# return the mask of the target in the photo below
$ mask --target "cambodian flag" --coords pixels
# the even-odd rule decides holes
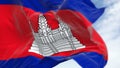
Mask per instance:
[[[96,31],[91,27],[91,23],[94,23],[104,12],[104,8],[99,8],[101,9],[96,8],[94,4],[90,1],[92,0],[1,0],[0,3],[0,32],[0,68],[51,68],[60,63],[71,59],[74,59],[81,67],[86,68],[103,68],[105,65],[107,61],[107,53],[106,49],[105,44]],[[71,52],[72,54],[72,51],[64,52],[47,57],[45,57],[36,53],[32,52],[28,52],[28,51],[32,45],[34,39],[31,28],[29,23],[30,21],[28,20],[32,19],[35,22],[37,22],[37,18],[36,17],[32,17],[32,14],[37,15],[37,12],[41,13],[45,13],[44,14],[52,10],[53,12],[54,10],[57,16],[58,16],[69,25],[72,30],[73,34],[80,42],[86,46],[86,48],[84,49],[77,50],[76,49],[75,54],[70,55]],[[38,26],[34,27],[37,28]]]

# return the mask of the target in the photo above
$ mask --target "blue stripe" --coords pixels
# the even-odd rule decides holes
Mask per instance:
[[[68,57],[54,56],[46,57],[42,59],[31,56],[28,56],[23,58],[11,59],[7,61],[8,60],[0,60],[0,68],[51,68],[60,63],[66,61],[70,59],[73,59],[84,68],[104,68],[105,65],[107,61],[103,59],[105,58],[101,55],[94,52],[85,52],[83,53],[78,54]]]
[[[84,52],[86,53],[82,53],[72,56],[73,59],[84,68],[104,68],[105,64],[106,66],[107,60],[105,60],[103,56],[97,53],[93,52]]]
[[[6,60],[0,60],[0,68],[51,68],[61,62],[65,61],[64,57],[58,57],[60,56],[54,57],[45,57],[45,58],[41,60],[42,59],[31,56],[26,56],[28,57],[14,59]]]
[[[0,68],[29,68],[29,66],[39,64],[39,62],[42,60],[35,58],[37,57],[29,56],[27,57],[15,59],[11,59],[7,61],[3,60],[4,61],[0,61]]]
[[[58,1],[54,0],[1,0],[0,3],[1,4],[12,4],[21,5],[25,7],[30,8],[35,11],[39,12],[43,12],[43,13],[51,10],[55,10],[56,11],[63,1],[64,0],[56,0]]]
[[[58,1],[54,0],[22,0],[23,6],[27,7],[39,12],[46,12],[51,10],[55,10],[56,11],[59,7],[63,1],[64,0],[56,0]]]
[[[1,0],[0,3],[1,4],[13,4],[20,5],[20,0]]]
[[[38,12],[44,12],[42,13],[52,10],[56,11],[56,9],[57,11],[60,6],[60,9],[68,9],[80,12],[89,20],[93,23],[103,14],[104,10],[104,8],[98,9],[97,9],[91,1],[92,0],[64,0],[66,1],[62,0],[56,0],[58,1],[54,0],[1,0],[0,3],[1,4],[15,4],[22,5],[26,7],[30,8]],[[61,5],[62,3],[62,7]]]

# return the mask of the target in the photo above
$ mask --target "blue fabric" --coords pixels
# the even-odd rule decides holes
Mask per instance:
[[[104,68],[105,64],[106,66],[107,60],[105,60],[103,56],[97,53],[93,52],[84,52],[86,53],[82,53],[72,56],[73,59],[84,68]]]
[[[10,4],[8,5],[12,4],[13,6],[13,4],[18,5],[22,5],[23,6],[31,9],[38,12],[44,12],[42,13],[52,10],[56,11],[59,7],[61,4],[62,2],[63,4],[63,0],[56,0],[58,1],[54,0],[1,0],[0,3],[1,5],[5,4],[3,5],[7,4],[5,5]]]
[[[66,59],[63,57],[58,57],[60,56],[56,57],[46,57],[43,59],[38,58],[31,56],[26,56],[28,57],[14,59],[6,60],[0,60],[0,68],[51,68],[61,62],[65,61]]]
[[[103,14],[104,10],[104,8],[98,9],[97,9],[91,1],[92,0],[56,0],[58,1],[54,0],[1,0],[0,3],[1,4],[14,4],[23,5],[25,7],[30,8],[35,11],[40,12],[44,12],[42,13],[52,10],[56,11],[60,9],[66,10],[67,9],[75,11],[80,12],[89,20],[93,23]]]
[[[68,57],[54,56],[46,57],[42,59],[31,56],[26,56],[28,57],[14,59],[6,60],[0,60],[0,68],[51,68],[60,63],[66,61],[70,59],[73,59],[84,68],[103,68],[105,65],[107,61],[105,60],[104,60],[103,56],[94,52],[86,52],[78,54]]]
[[[32,56],[29,56],[27,57],[15,59],[6,60],[5,62],[5,60],[1,61],[0,62],[0,68],[30,68],[30,66],[34,65],[39,64],[39,63],[41,60]]]
[[[50,56],[52,57],[45,57],[40,63],[33,66],[30,68],[51,68],[62,62],[66,61],[66,58],[64,57],[56,56],[58,57],[54,57]]]
[[[24,6],[30,8],[38,12],[44,12],[42,13],[52,10],[56,11],[59,7],[63,1],[64,0],[56,0],[58,1],[54,0],[22,0],[23,7]]]
[[[20,0],[1,0],[0,3],[1,4],[13,4],[20,5]]]

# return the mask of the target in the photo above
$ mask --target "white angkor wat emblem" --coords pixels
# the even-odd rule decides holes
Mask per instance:
[[[38,33],[34,33],[35,41],[35,43],[34,43],[29,51],[32,52],[30,51],[38,53],[44,56],[49,56],[56,53],[61,52],[67,51],[74,50],[82,48],[86,47],[80,43],[81,42],[77,40],[72,34],[70,29],[68,25],[63,22],[62,20],[58,19],[59,23],[57,24],[59,24],[59,28],[55,29],[56,30],[51,30],[51,29],[47,23],[47,22],[46,18],[42,15],[39,16],[39,21],[38,25],[39,23],[39,28]]]

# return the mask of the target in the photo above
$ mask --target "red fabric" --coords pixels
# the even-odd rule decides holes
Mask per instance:
[[[39,28],[38,23],[39,16],[41,13],[40,12],[36,12],[31,9],[27,8],[24,7],[24,9],[26,16],[28,19],[31,27],[34,31],[35,32],[39,31],[38,30],[38,26]]]

